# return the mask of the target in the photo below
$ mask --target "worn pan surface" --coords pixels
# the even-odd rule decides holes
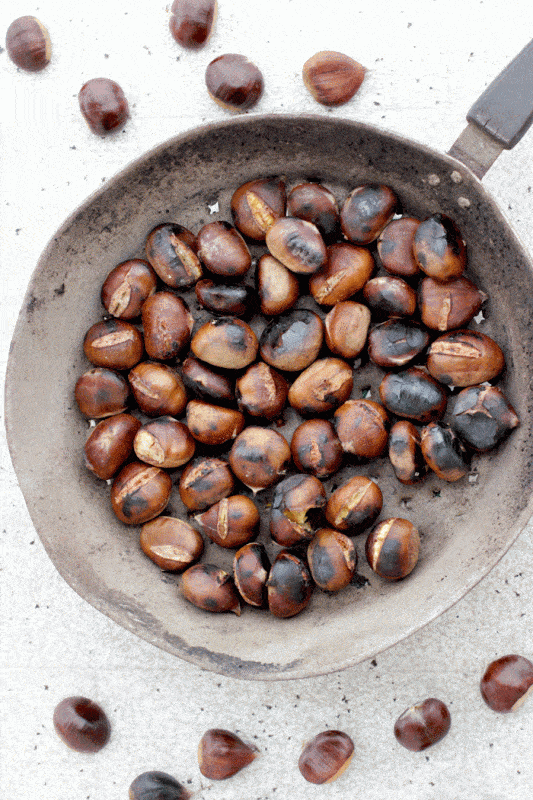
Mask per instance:
[[[67,582],[87,601],[121,625],[163,649],[207,669],[241,678],[270,680],[311,676],[346,668],[401,640],[446,610],[482,578],[504,554],[533,513],[533,411],[530,382],[533,357],[533,272],[531,262],[477,177],[456,159],[363,124],[320,116],[250,116],[200,128],[159,146],[125,169],[88,200],[60,228],[41,257],[29,285],[13,339],[6,389],[8,436],[13,462],[32,520],[54,564]],[[177,589],[178,578],[162,572],[140,552],[137,529],[120,524],[109,509],[109,487],[89,474],[83,465],[82,450],[89,428],[75,406],[72,389],[79,375],[89,367],[80,346],[87,328],[102,315],[98,291],[107,272],[119,262],[140,253],[148,231],[161,220],[176,220],[195,231],[206,221],[229,218],[229,198],[234,187],[248,179],[269,174],[285,175],[289,185],[306,178],[324,182],[341,202],[352,188],[366,181],[391,185],[401,200],[403,211],[421,218],[440,211],[458,223],[468,246],[468,274],[490,297],[480,329],[494,337],[503,347],[508,365],[501,383],[522,422],[498,451],[473,461],[471,476],[451,485],[431,477],[412,489],[398,484],[385,458],[356,469],[377,479],[385,497],[383,516],[408,516],[422,531],[421,559],[407,580],[390,584],[372,575],[364,562],[362,538],[358,540],[360,581],[333,598],[316,591],[306,612],[286,621],[247,607],[241,616],[203,613],[183,601]],[[369,385],[375,397],[380,375],[365,368],[356,374],[354,397]],[[174,490],[170,512],[184,513]],[[208,557],[226,566],[231,560],[208,551]]]

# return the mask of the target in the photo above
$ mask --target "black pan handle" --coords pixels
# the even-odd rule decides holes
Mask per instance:
[[[504,149],[511,149],[522,137],[533,122],[533,41],[532,39],[488,87],[470,109],[467,115],[468,126],[459,137],[448,153],[459,159],[475,173],[478,177],[482,177]]]

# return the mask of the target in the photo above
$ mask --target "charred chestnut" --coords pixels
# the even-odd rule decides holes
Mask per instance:
[[[258,348],[258,341],[256,335],[249,325],[241,320],[233,317],[222,317],[206,323],[200,327],[193,337],[191,343],[191,350],[196,357],[213,366],[228,369],[240,369],[246,367],[255,359]]]
[[[116,414],[101,421],[96,426],[86,441],[84,449],[86,467],[98,477],[104,480],[110,479],[132,454],[135,435],[141,426],[141,422],[135,417],[130,414]]]
[[[253,302],[253,296],[250,288],[242,284],[217,284],[208,279],[202,279],[195,284],[195,292],[198,300],[203,307],[216,314],[235,316],[242,316],[249,312]]]
[[[119,370],[130,369],[140,361],[143,355],[144,349],[143,337],[139,330],[129,322],[113,318],[93,324],[86,333],[83,344],[84,353],[89,361],[96,366]]]
[[[376,318],[393,317],[410,317],[415,314],[417,307],[417,295],[415,290],[405,281],[401,277],[387,275],[371,278],[365,285],[363,289],[363,297]]]
[[[319,230],[326,242],[337,235],[339,226],[339,209],[337,201],[332,192],[320,183],[307,182],[296,185],[290,192],[287,198],[287,214],[292,217],[303,219],[314,224]]]
[[[242,413],[237,410],[215,405],[197,400],[192,400],[187,404],[186,413],[186,421],[189,431],[196,440],[206,445],[220,445],[233,439],[244,429],[245,419]]]
[[[153,294],[144,302],[141,311],[141,317],[144,334],[144,341],[147,354],[151,358],[164,361],[176,358],[189,344],[194,321],[187,305],[180,297],[169,291],[161,291]]]
[[[247,245],[239,231],[223,220],[205,224],[199,231],[197,237],[198,256],[209,271],[217,275],[235,279],[241,277],[251,268],[252,258]]]
[[[275,368],[285,371],[301,371],[314,362],[322,346],[324,329],[323,322],[317,314],[307,309],[296,309],[273,319],[262,332],[259,342],[259,352],[265,362]]]
[[[288,399],[291,406],[304,416],[312,416],[332,411],[346,401],[350,395],[353,387],[353,370],[345,361],[335,358],[324,358],[316,361],[299,375],[289,389]]]
[[[134,450],[138,459],[146,463],[163,468],[172,469],[179,467],[188,462],[193,457],[195,450],[195,443],[187,426],[170,416],[163,416],[145,423],[137,432],[133,444]]]
[[[76,402],[81,413],[88,418],[97,419],[108,417],[126,410],[130,393],[130,388],[126,380],[120,373],[106,368],[96,367],[82,374],[77,380],[74,393]]]
[[[303,541],[308,541],[313,537],[316,530],[323,520],[323,510],[326,504],[326,493],[323,485],[319,479],[311,475],[295,475],[284,479],[275,487],[270,516],[270,532],[273,539],[280,545],[284,547],[291,547]]]
[[[437,698],[429,698],[405,710],[396,721],[394,727],[394,734],[398,742],[411,751],[421,751],[434,744],[444,737],[449,731],[451,723],[451,717],[447,706]]]
[[[270,570],[271,565],[263,545],[256,542],[249,542],[241,547],[235,554],[233,563],[234,581],[243,600],[250,605],[264,609],[268,605],[266,584]]]
[[[241,547],[256,537],[259,529],[260,517],[257,507],[253,501],[244,495],[232,495],[221,500],[202,513],[195,516],[195,519],[201,527],[206,536],[220,546],[228,548]]]
[[[181,374],[186,387],[199,398],[215,404],[234,405],[235,401],[233,383],[226,374],[221,374],[211,369],[205,364],[193,357],[190,356],[183,361],[181,368]]]
[[[259,362],[250,366],[246,371],[236,382],[236,397],[240,408],[251,416],[272,420],[279,416],[286,404],[289,386],[286,380],[269,365],[262,362]]]
[[[490,337],[483,333],[467,330],[459,330],[446,333],[436,339],[429,348],[427,363],[427,367],[431,375],[442,383],[460,387],[464,387],[489,381],[498,376],[502,371],[505,365],[505,359],[502,351],[498,344]]]
[[[257,288],[261,312],[266,315],[276,315],[281,314],[293,307],[299,296],[299,283],[296,274],[287,269],[283,264],[269,254],[265,254],[260,257],[257,267],[256,276]]]
[[[309,290],[316,302],[322,305],[334,305],[340,301],[348,299],[361,290],[372,274],[375,267],[373,256],[368,249],[345,242],[331,244],[327,249],[327,261],[323,267],[311,276],[309,280]]]
[[[371,361],[381,367],[388,369],[405,366],[423,352],[429,344],[430,338],[428,332],[420,325],[414,321],[393,318],[374,326],[368,334],[368,354]]]
[[[352,739],[345,733],[341,731],[329,729],[318,734],[309,742],[305,746],[300,756],[298,764],[302,776],[309,782],[315,784],[322,784],[332,782],[338,778],[347,768],[353,756],[354,746]]]
[[[172,487],[172,481],[168,473],[161,469],[135,460],[123,467],[113,481],[110,498],[113,510],[120,521],[130,525],[139,525],[158,516],[166,507],[169,501]]]
[[[443,214],[435,214],[420,222],[415,232],[413,242],[413,250],[414,256],[420,268],[425,274],[438,280],[445,281],[459,277],[464,271],[466,264],[466,248],[460,232],[456,224],[450,218]]]
[[[238,479],[254,492],[264,489],[276,483],[285,472],[290,462],[291,454],[289,446],[283,436],[274,430],[257,426],[249,426],[238,435],[231,449],[229,456],[229,462],[232,470]]]
[[[185,408],[187,400],[186,390],[177,371],[168,365],[164,364],[146,361],[138,364],[129,372],[128,379],[135,399],[140,409],[149,416],[180,416]]]
[[[336,303],[326,316],[324,321],[325,327],[325,337],[326,345],[332,353],[347,359],[356,358],[362,351],[366,343],[371,319],[371,314],[368,307],[359,303],[347,300]]]
[[[276,220],[268,230],[265,239],[269,252],[292,272],[306,274],[314,273],[326,263],[327,254],[326,246],[318,228],[312,223],[302,219],[287,217],[283,217]]]
[[[298,470],[309,473],[319,478],[324,478],[334,473],[340,468],[343,458],[343,449],[332,423],[328,420],[319,418],[304,421],[294,431],[291,442],[291,452],[294,463]]]
[[[432,330],[446,331],[465,327],[480,310],[487,296],[477,288],[475,284],[466,277],[462,276],[444,283],[428,276],[420,282],[418,289],[418,302],[422,323]]]
[[[441,418],[446,411],[447,399],[447,392],[443,386],[423,369],[419,367],[411,367],[397,373],[388,373],[382,380],[379,389],[380,398],[385,408],[395,415],[416,421],[424,424]]]
[[[494,711],[505,713],[517,711],[533,691],[533,663],[522,655],[511,654],[499,658],[489,664],[484,673],[480,683],[481,695],[488,706]]]
[[[331,495],[327,503],[325,511],[327,521],[336,529],[346,532],[350,536],[359,534],[371,525],[376,519],[381,511],[383,500],[382,492],[377,484],[367,476],[354,476],[335,490]]]
[[[237,188],[233,194],[230,202],[231,210],[236,228],[244,235],[257,241],[264,241],[267,231],[277,219],[285,215],[286,194],[284,180],[277,178],[261,178],[246,182]]]
[[[390,429],[388,444],[388,455],[397,479],[402,483],[409,485],[417,482],[423,477],[426,471],[426,464],[421,451],[421,440],[419,430],[408,420],[399,420]]]
[[[202,275],[202,267],[197,255],[197,249],[196,238],[191,231],[176,223],[161,223],[151,230],[147,237],[145,248],[147,258],[154,270],[164,283],[173,288],[181,288],[193,285]]]
[[[347,400],[335,411],[333,420],[337,435],[344,451],[361,459],[369,459],[381,456],[387,447],[389,417],[383,406],[371,400],[361,399]]]
[[[182,573],[181,586],[181,591],[186,600],[201,609],[215,613],[234,612],[238,617],[241,612],[239,597],[232,576],[221,568],[211,564],[200,563],[192,565]]]
[[[290,552],[283,550],[277,556],[272,565],[267,582],[267,593],[269,610],[275,617],[286,618],[294,616],[306,608],[310,600],[312,592],[312,581],[308,570],[303,561]]]
[[[142,525],[140,536],[140,546],[143,552],[164,571],[181,572],[200,559],[204,549],[204,544],[201,534],[194,528],[183,520],[167,516],[160,516]]]
[[[398,202],[396,195],[389,187],[377,184],[368,184],[354,188],[345,201],[341,209],[340,217],[342,232],[349,241],[358,244],[368,244],[376,240],[385,226],[393,218]]]
[[[378,237],[377,244],[378,255],[384,268],[391,274],[406,277],[412,277],[419,273],[420,269],[414,257],[413,251],[414,235],[421,221],[412,217],[405,216],[390,220]]]
[[[451,426],[463,441],[477,452],[485,452],[494,448],[515,428],[519,425],[519,419],[514,409],[498,387],[484,385],[468,387],[464,389],[456,396],[452,411]]]
[[[142,303],[156,291],[157,279],[156,274],[148,262],[141,259],[133,259],[119,264],[109,273],[102,286],[101,293],[102,304],[108,313],[115,317],[127,320],[131,320],[140,316]]]
[[[419,532],[410,521],[400,518],[390,518],[384,520],[377,525],[368,536],[365,545],[365,551],[368,562],[373,571],[381,577],[391,580],[397,580],[405,577],[412,572],[418,561],[420,542]]]
[[[181,475],[178,485],[179,493],[182,501],[189,511],[201,511],[211,506],[231,494],[234,487],[234,478],[228,465],[224,460],[216,458],[197,458],[186,466]]]
[[[337,530],[326,528],[321,528],[310,542],[307,552],[307,559],[311,575],[316,585],[323,590],[329,592],[336,592],[349,585],[355,573],[357,562],[357,553],[352,539]]]
[[[449,482],[454,482],[465,476],[469,469],[469,455],[463,443],[450,427],[436,422],[432,422],[421,430],[421,447],[423,456],[429,468],[442,479]]]

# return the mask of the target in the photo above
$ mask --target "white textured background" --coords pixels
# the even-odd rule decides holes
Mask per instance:
[[[500,655],[515,651],[533,658],[533,545],[531,524],[489,576],[446,614],[403,643],[347,671],[317,679],[270,683],[245,683],[203,672],[160,651],[114,625],[77,596],[57,574],[34,532],[2,439],[1,705],[1,795],[19,800],[122,800],[133,777],[147,769],[165,770],[191,786],[197,799],[299,800],[319,798],[382,800],[525,800],[533,795],[533,701],[515,715],[495,715],[480,700],[477,683],[486,663]],[[154,145],[182,131],[227,115],[208,98],[203,79],[206,63],[224,52],[240,52],[255,60],[264,73],[266,90],[254,112],[309,112],[331,114],[372,123],[446,151],[464,126],[467,109],[489,82],[529,40],[533,26],[532,0],[375,0],[371,3],[352,0],[269,0],[220,0],[216,29],[207,47],[197,52],[180,51],[167,30],[168,9],[163,1],[92,0],[86,4],[63,0],[1,0],[0,19],[2,37],[13,18],[33,13],[50,29],[54,60],[44,72],[33,75],[19,70],[0,52],[1,139],[0,232],[2,371],[25,288],[42,249],[67,215],[113,174]],[[484,181],[529,251],[533,253],[533,134],[532,130],[514,150],[501,156]],[[347,105],[331,112],[317,105],[307,93],[300,78],[302,62],[319,49],[343,50],[368,67],[367,77],[358,95]],[[102,703],[113,723],[112,740],[98,755],[84,755],[67,750],[53,732],[52,714],[57,701],[69,694],[86,694]],[[201,778],[196,761],[196,745],[204,729],[215,726],[236,730],[259,747],[262,756],[235,778],[218,784]],[[295,767],[303,741],[326,727],[342,728],[354,738],[356,751],[351,767],[336,783],[321,788],[305,783]],[[130,102],[131,118],[120,133],[105,140],[92,136],[78,110],[77,93],[87,78],[108,75],[122,85]],[[412,754],[397,745],[392,734],[393,721],[409,704],[434,695],[448,703],[453,719],[451,732],[441,743],[421,754]]]

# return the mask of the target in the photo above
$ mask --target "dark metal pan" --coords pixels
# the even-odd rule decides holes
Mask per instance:
[[[12,459],[31,517],[52,561],[67,582],[92,605],[129,630],[160,647],[203,668],[241,678],[269,680],[312,676],[346,668],[396,643],[442,613],[474,586],[502,557],[533,513],[533,405],[530,398],[533,357],[533,264],[479,180],[504,147],[512,147],[530,123],[533,106],[533,47],[530,43],[469,113],[469,124],[448,155],[360,123],[323,116],[246,116],[201,128],[166,142],[127,167],[73,213],[51,240],[32,275],[13,339],[6,384],[7,428]],[[439,211],[457,222],[468,247],[468,274],[490,297],[481,329],[502,344],[507,365],[502,384],[522,423],[496,452],[474,460],[473,478],[446,485],[433,476],[410,490],[397,482],[385,458],[362,467],[360,471],[376,477],[385,495],[384,516],[409,516],[423,532],[420,563],[406,581],[385,582],[373,575],[360,557],[361,586],[350,586],[333,598],[316,591],[306,612],[286,621],[248,608],[241,615],[204,613],[187,604],[176,589],[177,578],[161,571],[139,551],[138,530],[121,525],[110,510],[107,486],[86,472],[81,455],[88,428],[75,406],[72,390],[79,375],[88,368],[80,345],[87,328],[102,315],[98,291],[107,272],[122,260],[141,253],[147,232],[160,221],[171,218],[196,231],[207,220],[228,218],[230,193],[240,182],[268,174],[284,174],[289,184],[308,177],[323,181],[341,201],[353,187],[365,182],[382,182],[396,190],[405,212],[420,218]],[[375,394],[378,375],[356,376],[355,395],[368,380]],[[172,500],[173,511],[180,512],[179,502]]]

